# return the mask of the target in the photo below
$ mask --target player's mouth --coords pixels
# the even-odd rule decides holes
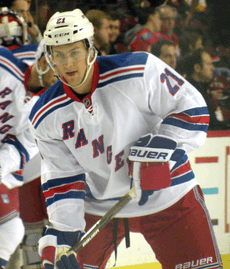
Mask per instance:
[[[71,72],[67,72],[65,73],[69,76],[73,76],[78,72],[76,71],[72,71]]]

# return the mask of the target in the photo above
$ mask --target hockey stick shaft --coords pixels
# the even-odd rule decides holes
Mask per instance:
[[[115,215],[131,200],[135,197],[135,191],[134,187],[120,199],[106,214],[91,227],[78,243],[78,244],[74,245],[72,250],[73,250],[76,252],[78,252],[95,237],[98,232],[107,225],[110,220],[112,220]]]

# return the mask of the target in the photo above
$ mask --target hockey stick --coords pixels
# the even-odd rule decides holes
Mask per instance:
[[[101,229],[105,227],[110,220],[112,220],[115,215],[131,200],[135,197],[135,191],[134,187],[120,199],[105,215],[92,226],[82,238],[73,248],[68,251],[67,250],[67,254],[71,251],[79,252],[82,248],[92,240]]]

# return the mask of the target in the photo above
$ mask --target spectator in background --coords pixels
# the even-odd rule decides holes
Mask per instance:
[[[203,38],[201,34],[200,34],[195,30],[185,30],[179,38],[179,52],[180,50],[179,56],[177,62],[177,71],[181,74],[183,75],[185,69],[184,65],[186,65],[187,64],[183,61],[186,61],[186,56],[190,54],[194,51],[199,48],[204,48],[203,43]]]
[[[186,72],[186,78],[202,95],[206,101],[210,116],[209,130],[216,130],[227,129],[226,124],[222,122],[217,119],[217,115],[215,109],[212,98],[212,95],[210,91],[211,83],[213,79],[214,73],[214,67],[211,56],[205,49],[199,48],[191,54],[186,57],[186,66],[185,64]]]
[[[98,56],[107,54],[107,50],[110,43],[111,27],[110,29],[111,17],[107,12],[100,10],[94,9],[90,9],[86,14],[86,16],[93,25],[94,27],[94,44],[98,52]]]
[[[154,44],[151,48],[151,53],[159,58],[166,63],[171,67],[174,69],[176,69],[177,60],[176,53],[176,49],[173,43],[173,42],[163,39]]]
[[[175,23],[177,16],[177,14],[176,9],[168,5],[163,5],[159,7],[160,16],[162,21],[161,28],[160,33],[161,31],[161,35],[163,38],[173,42],[177,49],[179,40],[177,35],[174,33]]]
[[[204,48],[203,43],[203,38],[201,34],[194,30],[187,30],[189,31],[184,31],[182,35],[180,36],[179,40],[180,56],[183,57],[191,53],[195,50],[199,48]]]
[[[113,12],[109,12],[110,16],[111,16],[110,25],[110,42],[107,49],[107,54],[116,54],[124,52],[128,51],[127,50],[123,44],[121,39],[120,30],[121,24],[120,17],[117,13]]]
[[[120,26],[121,22],[120,21],[119,16],[114,13],[110,13],[111,17],[110,26],[111,31],[110,38],[110,42],[113,43],[116,41],[119,36],[120,32]]]
[[[214,76],[214,79],[210,86],[210,92],[212,96],[212,100],[215,108],[216,116],[218,120],[224,122],[229,129],[230,125],[230,85],[227,77],[222,75],[218,76]]]
[[[30,5],[31,1],[29,1],[29,3],[25,0],[11,0],[7,2],[7,7],[18,12],[24,19],[27,24],[28,36],[28,43],[31,44],[39,44],[42,39],[42,35],[37,25],[35,23],[34,25],[34,20],[30,12]]]
[[[200,20],[203,21],[202,15],[203,15],[207,8],[207,5],[206,0],[168,0],[168,4],[176,8],[179,14],[179,18],[182,30],[186,27],[192,26],[191,25],[191,23],[194,23],[194,20],[202,19]]]
[[[48,21],[51,16],[51,12],[49,2],[49,0],[39,0],[37,5],[36,1],[31,2],[31,6],[30,10],[35,22],[37,25],[41,33],[43,33],[46,27],[46,25]]]
[[[151,46],[152,45],[158,41],[161,37],[159,32],[161,28],[161,21],[160,14],[158,8],[152,7],[148,7],[144,9],[143,16],[144,27],[135,35],[134,39],[130,42],[129,47],[130,51],[145,51],[150,52]]]

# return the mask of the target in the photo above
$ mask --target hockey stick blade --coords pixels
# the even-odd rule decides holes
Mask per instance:
[[[98,232],[107,225],[108,222],[113,219],[114,216],[131,200],[135,197],[135,189],[134,187],[122,197],[106,214],[91,227],[78,243],[74,246],[73,247],[72,251],[73,250],[76,252],[78,252],[95,237]],[[71,251],[70,249],[68,252]]]

